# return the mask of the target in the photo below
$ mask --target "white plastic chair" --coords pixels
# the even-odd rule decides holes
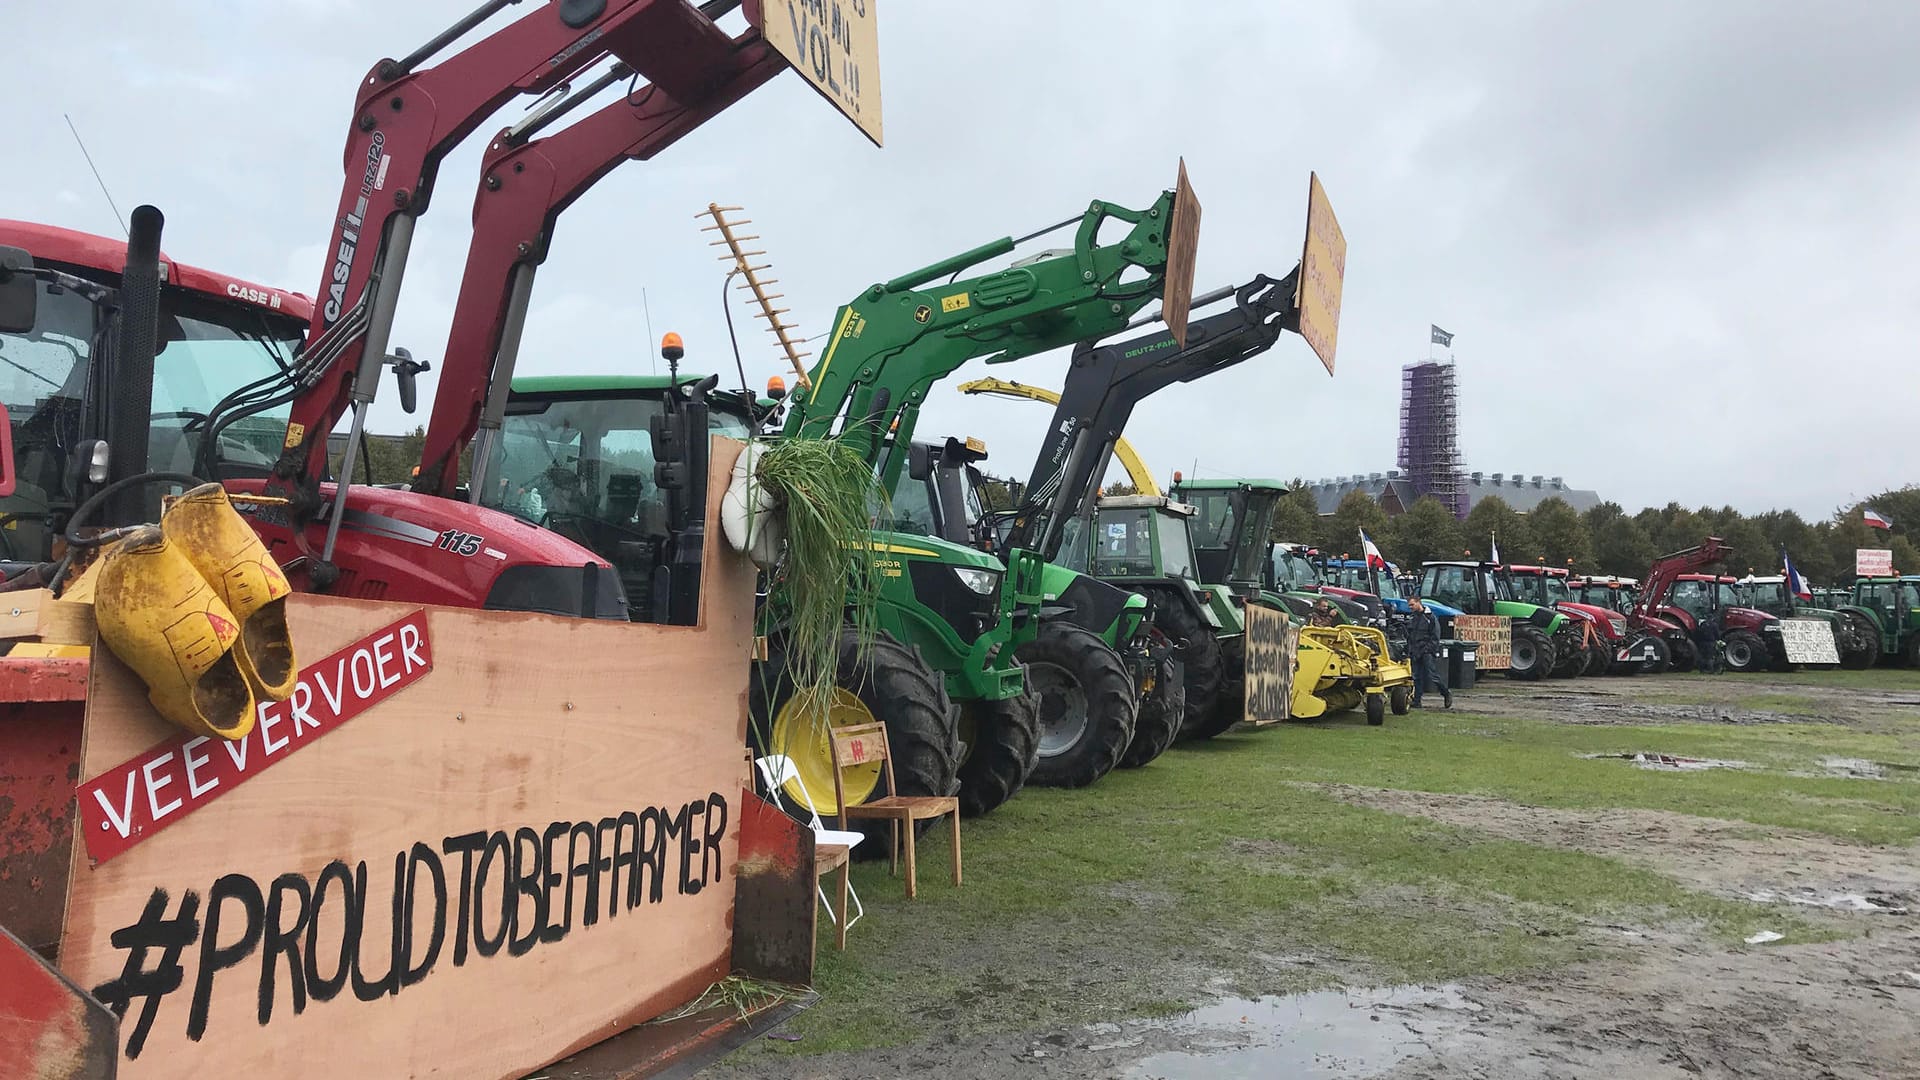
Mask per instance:
[[[857,846],[866,836],[860,831],[826,829],[792,759],[785,755],[769,755],[754,762],[777,803],[787,783],[791,782],[798,790],[801,804],[810,816],[810,826],[816,834],[816,843],[843,845],[850,849]],[[849,885],[848,892],[855,912],[845,923],[849,930],[865,913],[856,891]],[[831,920],[837,923],[838,917],[823,888],[816,884],[816,891]]]

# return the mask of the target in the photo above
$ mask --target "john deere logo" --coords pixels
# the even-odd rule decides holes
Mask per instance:
[[[919,323],[925,324],[930,320],[932,312],[930,307],[926,305],[922,305],[917,307],[914,313],[914,319]]]

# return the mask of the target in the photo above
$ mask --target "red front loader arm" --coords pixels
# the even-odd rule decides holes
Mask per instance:
[[[1652,618],[1655,610],[1663,605],[1664,598],[1679,575],[1696,572],[1729,558],[1733,551],[1719,537],[1708,537],[1703,544],[1661,557],[1652,566],[1634,607],[1634,614],[1642,618]]]
[[[298,384],[282,455],[275,469],[275,487],[287,487],[296,523],[314,519],[323,505],[317,482],[326,469],[326,437],[349,407],[361,412],[372,399],[386,348],[415,220],[426,209],[442,157],[506,102],[521,94],[544,94],[611,54],[673,95],[696,96],[706,88],[709,73],[725,60],[733,41],[684,0],[554,0],[431,67],[418,66],[517,0],[490,0],[470,15],[405,59],[380,61],[362,82],[345,151],[346,174],[308,337],[299,362]]]
[[[511,381],[536,266],[544,262],[557,218],[565,209],[625,159],[646,161],[786,68],[786,62],[751,27],[729,42],[730,55],[707,64],[704,85],[690,93],[655,84],[637,90],[556,134],[528,141],[530,131],[512,127],[495,138],[485,158],[473,212],[474,230],[413,491],[446,496],[458,485],[458,457],[483,423],[497,429]],[[597,87],[576,93],[572,101],[584,101]],[[538,119],[541,126],[555,118],[557,110]],[[476,481],[485,463],[479,459],[476,451]]]

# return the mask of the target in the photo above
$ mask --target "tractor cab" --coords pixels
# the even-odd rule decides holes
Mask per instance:
[[[0,498],[0,561],[45,562],[73,510],[104,483],[149,470],[224,479],[266,477],[279,455],[291,406],[284,402],[229,420],[222,409],[257,383],[291,366],[304,338],[312,303],[299,294],[246,283],[162,257],[157,335],[150,380],[119,370],[116,349],[121,307],[117,295],[125,243],[71,230],[14,221],[0,223],[0,403],[6,411],[16,467],[10,494]],[[113,429],[115,411],[132,418],[146,445],[128,447]],[[132,492],[153,517],[159,509],[156,489]]]
[[[1738,672],[1788,668],[1779,617],[1747,605],[1734,576],[1698,573],[1677,574],[1656,613],[1692,631],[1704,618],[1717,617],[1729,669]]]
[[[1330,600],[1343,621],[1385,627],[1385,610],[1378,600],[1346,590],[1328,591],[1317,578],[1312,585],[1293,588],[1273,588],[1271,525],[1275,509],[1289,488],[1274,479],[1229,478],[1187,480],[1176,474],[1174,496],[1195,506],[1192,528],[1200,581],[1228,586],[1242,597],[1267,593],[1270,601],[1285,607],[1295,616],[1304,618],[1318,599]]]
[[[626,592],[632,621],[667,623],[666,598],[657,594],[656,582],[670,560],[673,538],[680,528],[672,519],[669,492],[660,486],[660,461],[655,431],[689,389],[702,382],[701,376],[583,376],[521,377],[514,379],[499,438],[492,442],[476,503],[561,534],[609,561]],[[744,393],[715,391],[706,395],[708,432],[746,440],[756,423],[756,402]]]

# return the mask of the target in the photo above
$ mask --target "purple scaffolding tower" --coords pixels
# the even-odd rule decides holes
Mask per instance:
[[[1463,470],[1457,442],[1457,413],[1455,375],[1453,365],[1429,361],[1403,366],[1403,385],[1397,462],[1408,478],[1416,496],[1433,496],[1459,518],[1465,518],[1467,507]]]

